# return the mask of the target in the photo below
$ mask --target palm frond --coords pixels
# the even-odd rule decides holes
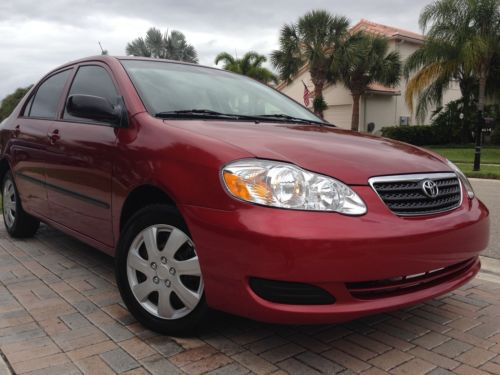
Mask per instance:
[[[197,51],[192,45],[188,44],[183,33],[175,30],[169,33],[162,34],[161,30],[154,28],[150,28],[147,32],[145,38],[137,38],[127,44],[126,49],[126,54],[129,55],[149,57],[168,59],[197,63],[198,62]]]
[[[150,52],[151,57],[160,58],[165,58],[163,52],[165,46],[163,36],[161,31],[155,28],[150,28],[146,34],[145,43],[147,47]]]
[[[414,98],[423,103],[417,106],[417,112],[425,111],[429,106],[432,99],[438,105],[440,99],[435,95],[439,90],[432,89],[444,82],[449,83],[453,79],[458,79],[462,93],[468,103],[474,95],[479,98],[478,106],[484,105],[484,93],[495,79],[491,72],[494,65],[494,57],[500,49],[500,0],[435,0],[424,8],[420,16],[419,23],[426,34],[426,40],[423,47],[408,58],[404,71],[405,77],[409,78],[413,72],[417,72],[415,76],[409,80],[409,89],[406,94],[406,100],[408,104],[412,103]],[[481,76],[487,84],[476,85]],[[424,82],[416,82],[420,77]],[[431,79],[431,70],[435,73]],[[441,72],[437,74],[439,65]]]
[[[239,59],[226,52],[222,52],[217,55],[215,59],[215,63],[224,62],[223,69],[242,74],[255,79],[263,83],[276,82],[278,81],[277,77],[271,71],[261,65],[268,59],[263,55],[261,55],[254,51],[249,51],[243,55],[243,57]]]
[[[126,53],[127,55],[136,56],[151,57],[151,53],[146,44],[143,38],[137,38],[131,42],[128,43],[126,47]]]

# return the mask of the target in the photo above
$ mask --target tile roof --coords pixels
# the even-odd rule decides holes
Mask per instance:
[[[365,31],[371,33],[382,35],[391,38],[401,38],[414,40],[418,43],[422,43],[424,40],[424,35],[420,34],[406,30],[369,21],[365,19],[361,19],[358,23],[351,28],[351,32],[361,31]]]

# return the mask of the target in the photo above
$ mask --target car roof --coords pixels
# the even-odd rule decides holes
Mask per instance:
[[[99,55],[90,56],[68,62],[53,69],[50,73],[70,66],[87,62],[95,61],[102,62],[106,63],[106,62],[127,60],[146,61],[152,61],[179,64],[200,67],[218,70],[220,70],[219,68],[203,65],[181,61],[164,59],[132,56],[121,56]]]

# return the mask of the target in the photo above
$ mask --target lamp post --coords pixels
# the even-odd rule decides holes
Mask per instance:
[[[480,169],[481,148],[482,134],[483,125],[484,121],[483,112],[484,111],[480,110],[478,112],[478,117],[476,125],[475,138],[475,151],[474,158],[473,171],[479,171]]]
[[[463,141],[464,137],[465,130],[464,127],[464,117],[465,117],[463,112],[461,112],[459,113],[460,125],[460,140]]]

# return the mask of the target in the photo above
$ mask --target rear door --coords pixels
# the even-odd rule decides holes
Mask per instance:
[[[47,167],[47,189],[52,219],[59,223],[106,245],[112,246],[114,242],[112,227],[111,204],[111,183],[113,166],[116,155],[116,134],[118,130],[108,123],[73,117],[65,110],[62,119],[53,123],[49,131],[52,138],[50,148],[51,157]],[[91,65],[79,65],[68,92],[68,97],[77,94],[90,95],[103,97],[115,104],[119,94],[109,69],[104,65],[96,63]]]
[[[21,115],[15,121],[15,128],[11,143],[11,166],[24,209],[29,212],[44,216],[49,216],[46,186],[46,171],[45,167],[50,157],[48,150],[49,145],[48,134],[51,124],[58,115],[58,111],[62,102],[62,96],[72,69],[67,69],[52,74],[41,83],[31,96]]]

